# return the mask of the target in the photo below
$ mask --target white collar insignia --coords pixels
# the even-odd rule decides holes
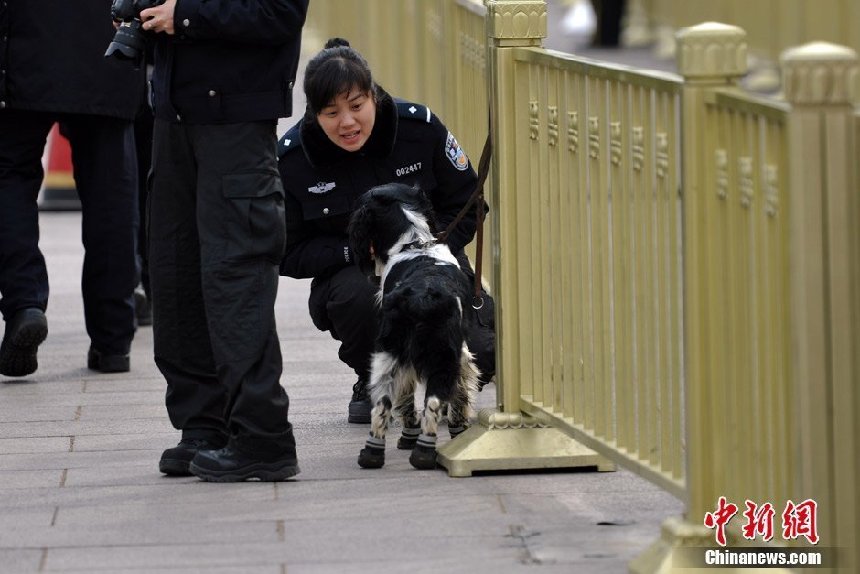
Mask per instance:
[[[336,187],[336,182],[320,182],[313,186],[309,187],[308,189],[309,193],[320,194],[326,193]]]

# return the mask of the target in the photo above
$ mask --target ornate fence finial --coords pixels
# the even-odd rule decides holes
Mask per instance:
[[[747,71],[747,52],[746,33],[742,28],[714,22],[707,22],[696,26],[680,29],[676,35],[678,46],[678,70],[688,80],[712,80],[721,78],[732,79],[745,75]]]
[[[859,69],[857,51],[847,47],[825,42],[814,42],[783,51],[780,58],[783,74],[783,88],[786,100],[794,104],[830,105],[849,104],[857,101],[858,97],[857,91]]]
[[[547,9],[545,0],[485,0],[489,21],[488,34],[501,46],[540,46],[543,38],[547,37]]]

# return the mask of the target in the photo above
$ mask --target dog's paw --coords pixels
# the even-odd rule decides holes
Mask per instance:
[[[359,466],[363,468],[374,469],[383,467],[385,460],[385,453],[384,449],[380,449],[368,447],[364,447],[360,452],[358,459]]]

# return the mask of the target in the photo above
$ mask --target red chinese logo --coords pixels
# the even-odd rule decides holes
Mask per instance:
[[[803,535],[813,545],[818,543],[819,539],[817,532],[817,503],[810,499],[808,499],[796,505],[789,499],[782,514],[783,526],[783,536],[786,540],[798,538]]]
[[[814,500],[809,499],[797,504],[789,499],[781,515],[782,521],[782,534],[784,541],[805,537],[811,545],[817,544],[819,540],[817,529],[817,504]],[[743,537],[748,540],[754,540],[759,537],[766,542],[774,537],[774,518],[776,513],[773,505],[769,502],[759,505],[747,499],[745,505],[746,510],[741,514],[747,519],[741,530]],[[705,513],[704,524],[707,528],[715,530],[715,540],[721,546],[727,546],[726,526],[738,511],[738,506],[727,501],[722,495],[718,500],[716,511]]]
[[[706,513],[704,520],[704,525],[711,529],[716,529],[716,541],[721,546],[726,546],[725,526],[738,510],[737,505],[727,502],[725,497],[721,496],[718,501],[718,506],[715,512],[711,513]]]
[[[748,520],[742,529],[744,538],[750,540],[755,540],[757,535],[760,535],[764,541],[770,541],[773,537],[773,520],[775,512],[772,504],[766,503],[759,506],[749,500],[745,500],[746,510],[743,515]]]

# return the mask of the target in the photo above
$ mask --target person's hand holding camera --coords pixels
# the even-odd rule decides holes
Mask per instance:
[[[165,33],[169,35],[175,34],[174,19],[175,6],[177,0],[165,0],[164,3],[157,6],[145,9],[140,12],[140,18],[143,23],[143,30],[159,33]]]

